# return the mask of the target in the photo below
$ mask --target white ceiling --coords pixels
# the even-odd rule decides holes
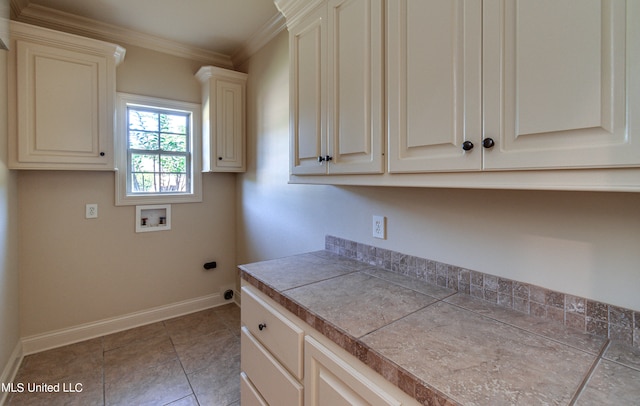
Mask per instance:
[[[112,26],[124,29],[115,31],[126,32],[129,37],[138,37],[140,33],[147,39],[153,37],[157,44],[166,39],[175,46],[181,45],[201,51],[232,57],[250,42],[265,36],[260,32],[281,19],[273,0],[11,0],[13,18],[19,21],[41,23],[47,19],[58,21],[56,27],[66,24],[77,27],[81,24],[83,31],[90,31],[92,21],[100,22],[96,31],[105,32]]]

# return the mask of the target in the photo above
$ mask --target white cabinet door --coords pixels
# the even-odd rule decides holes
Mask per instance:
[[[291,155],[290,170],[293,175],[379,173],[384,171],[384,143],[383,56],[384,22],[382,0],[332,0],[323,4],[290,26],[290,49]]]
[[[226,171],[241,172],[245,170],[245,161],[244,157],[245,153],[244,141],[245,137],[245,86],[244,82],[236,81],[220,81],[216,89],[217,111],[217,120],[216,124],[217,130],[216,145],[214,157],[216,161],[216,169],[219,171]]]
[[[518,1],[484,0],[483,53],[484,136],[494,139],[495,147],[485,150],[484,168],[489,169],[610,167],[640,164],[639,92],[640,66],[639,6],[637,1],[565,0],[522,0]]]
[[[390,395],[359,372],[352,366],[336,355],[312,337],[308,336],[305,339],[305,406],[342,406],[357,405],[388,406],[392,405],[400,406],[402,403]]]
[[[326,174],[326,164],[318,162],[318,157],[324,157],[328,155],[326,135],[326,74],[327,36],[326,7],[320,7],[289,28],[290,79],[290,172],[295,175]]]
[[[383,173],[383,138],[384,122],[383,77],[384,56],[383,52],[384,26],[383,0],[328,0],[328,7],[328,139],[329,143],[328,152],[332,159],[327,166],[329,174],[362,173]]]
[[[115,45],[19,23],[12,22],[11,29],[13,44],[9,59],[9,71],[10,81],[15,87],[8,92],[15,101],[10,110],[10,124],[9,155],[11,167],[17,169],[111,170],[115,167],[114,147],[115,69],[124,56],[124,49]]]
[[[389,172],[411,172],[477,170],[481,168],[482,149],[480,145],[481,133],[481,31],[482,15],[481,2],[474,0],[396,0],[388,2],[387,63],[388,134]]]

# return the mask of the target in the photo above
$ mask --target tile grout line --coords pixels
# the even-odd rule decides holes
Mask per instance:
[[[349,275],[362,272],[361,270],[350,270],[350,271],[343,274],[338,275],[329,277],[315,281],[302,284],[302,285],[295,286],[280,290],[281,292],[285,292],[304,287],[320,282],[328,281],[333,279],[347,275]],[[268,285],[271,289],[277,289],[270,285]]]
[[[393,321],[385,326],[379,327],[358,337],[353,336],[358,341],[362,342],[361,340],[367,336],[374,333],[381,329],[406,318],[407,317],[425,309],[434,306],[440,302],[456,306],[444,300],[448,298],[457,294],[459,292],[454,292],[440,299],[414,290],[416,292],[429,297],[435,299],[434,301],[421,307],[420,308],[410,312],[403,316]],[[393,283],[384,279],[378,278],[388,282]],[[404,287],[405,286],[394,284],[398,286]],[[372,275],[370,276],[377,277]],[[407,288],[411,290],[413,289]]]
[[[103,400],[102,402],[103,406],[106,406],[106,390],[105,369],[105,343],[104,336],[101,337],[102,349],[102,392]]]
[[[165,321],[162,321],[163,327],[167,336],[176,355],[176,358],[180,364],[183,373],[188,383],[192,393],[191,393],[196,401],[197,404],[200,405],[200,402],[197,397],[195,391],[187,373],[185,369],[181,358],[177,350],[173,339],[167,328]],[[177,399],[172,400],[169,404],[181,399],[188,397],[189,396],[185,396],[185,397]]]
[[[180,401],[184,402],[184,399],[192,397],[195,405],[203,405],[202,400],[198,400],[194,388],[197,387],[197,382],[193,385],[186,372],[183,362],[183,358],[180,358],[174,342],[169,334],[169,329],[166,321],[186,316],[182,315],[171,319],[160,321],[160,325],[163,330],[153,332],[153,336],[146,334],[142,335],[136,334],[133,340],[128,340],[124,343],[117,339],[118,345],[112,346],[113,343],[107,341],[107,337],[119,333],[124,333],[130,330],[133,331],[138,329],[137,327],[85,340],[59,348],[69,347],[93,341],[98,341],[89,347],[81,347],[82,351],[73,350],[60,353],[55,353],[55,357],[45,355],[45,358],[39,360],[35,365],[41,365],[43,361],[55,361],[56,366],[52,367],[55,371],[58,365],[62,365],[66,359],[75,360],[79,357],[88,356],[87,360],[82,360],[81,365],[94,365],[90,372],[83,371],[82,375],[78,374],[79,378],[76,382],[82,382],[85,386],[85,390],[90,387],[95,389],[91,391],[91,401],[98,406],[105,406],[119,400],[114,397],[114,387],[107,390],[106,383],[106,374],[107,370],[111,371],[113,364],[110,357],[110,368],[106,369],[107,352],[118,351],[130,345],[137,345],[137,343],[142,343],[155,337],[159,337],[164,334],[168,340],[174,352],[174,356],[173,360],[180,362],[181,369],[192,392],[177,399],[173,399],[167,405],[173,402]],[[223,323],[220,327],[233,336],[233,326],[232,321],[239,319],[239,315],[223,313],[220,319]],[[26,357],[20,362],[19,371],[24,371],[27,366],[31,364],[31,357]],[[6,400],[7,406],[17,403],[14,391]],[[65,373],[63,378],[56,378],[60,382],[67,377],[72,375],[75,376],[75,372]],[[49,368],[47,374],[49,380],[54,379],[50,377],[52,369]],[[28,397],[18,403],[21,404],[25,401],[30,402]],[[107,403],[107,392],[111,394]],[[234,302],[234,307],[239,308],[238,304]],[[50,351],[41,351],[43,355]],[[92,377],[90,381],[86,381],[90,375]],[[165,347],[165,351],[168,355],[168,348]],[[47,378],[43,378],[43,382],[47,382]],[[238,392],[237,397],[234,401],[240,398]],[[38,357],[37,353],[32,356]],[[154,363],[159,360],[155,359]],[[239,335],[237,338],[239,343]],[[99,372],[99,376],[95,375]],[[110,343],[109,347],[106,346]]]
[[[460,304],[453,303],[444,300],[448,304],[466,311],[471,312],[480,316],[511,327],[531,335],[539,337],[573,349],[586,354],[599,357],[603,349],[599,349],[597,353],[594,352],[563,341],[560,339],[548,336],[543,333],[530,330],[528,328],[485,314],[480,311],[468,308]],[[605,338],[602,345],[606,346],[610,340]],[[580,332],[584,335],[589,333]],[[448,298],[455,295],[446,296]],[[499,305],[491,304],[499,307]],[[463,295],[465,293],[459,293]],[[625,366],[625,364],[620,364]]]
[[[628,331],[623,332],[631,339],[623,340],[613,336],[614,341],[620,341],[635,348],[640,348],[640,337],[635,337],[634,328],[640,328],[640,311],[625,308],[591,299],[549,289],[528,283],[518,281],[435,261],[427,258],[422,258],[388,249],[381,248],[331,235],[325,235],[325,250],[371,265],[375,262],[384,269],[393,272],[403,274],[394,268],[393,254],[397,254],[400,261],[402,257],[422,259],[428,262],[434,262],[436,267],[441,264],[444,269],[454,268],[460,271],[465,271],[499,281],[501,279],[507,282],[520,284],[539,293],[544,293],[545,297],[542,303],[528,298],[527,303],[527,310],[525,311],[514,306],[515,292],[511,290],[511,304],[500,303],[500,300],[490,300],[486,298],[486,292],[500,296],[499,285],[495,290],[487,289],[487,285],[483,280],[482,285],[475,285],[469,281],[469,288],[475,287],[480,289],[481,295],[473,294],[473,288],[468,291],[460,290],[460,273],[458,273],[458,281],[451,280],[459,292],[494,304],[543,319],[556,321],[560,324],[570,327],[567,323],[567,314],[580,314],[580,312],[573,312],[566,308],[566,298],[570,297],[584,301],[583,329],[586,333],[607,339],[612,339],[611,332],[612,327],[626,327]],[[624,313],[631,312],[631,326],[617,325],[610,317],[611,310]],[[556,307],[551,303],[547,303],[547,296],[563,296],[563,308]],[[605,307],[607,313],[603,321],[598,314],[589,314],[592,305],[596,311],[600,307]],[[436,281],[425,281],[442,287],[449,287],[449,271],[443,273],[445,279],[444,286]],[[552,317],[548,313],[550,309],[563,311],[562,320]],[[377,255],[378,250],[391,255],[388,269],[384,258]],[[538,309],[544,311],[544,315],[534,314],[533,310],[529,309],[529,303]],[[606,324],[605,331],[598,331],[598,326],[601,322]],[[375,250],[373,256],[367,251]],[[437,279],[437,268],[434,274]],[[418,275],[417,279],[425,280]],[[361,252],[366,248],[367,252]],[[526,293],[530,298],[530,292]]]
[[[581,383],[576,390],[574,395],[569,403],[569,406],[574,406],[580,396],[583,392],[589,381],[595,371],[596,367],[600,364],[604,354],[611,344],[611,340],[607,339],[605,343],[602,347],[599,353],[590,367]]]

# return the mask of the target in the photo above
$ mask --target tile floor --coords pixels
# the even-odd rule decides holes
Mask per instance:
[[[214,406],[240,406],[240,308],[233,303],[211,309],[43,352],[25,357],[14,382],[24,384],[24,392],[9,396],[8,406],[29,405],[87,405]],[[43,384],[61,385],[54,393],[33,392],[28,385]]]

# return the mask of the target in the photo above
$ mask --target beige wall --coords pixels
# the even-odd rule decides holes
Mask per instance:
[[[240,262],[255,261],[323,248],[325,233],[332,235],[505,277],[633,309],[640,310],[640,194],[479,190],[462,190],[288,185],[288,45],[286,31],[242,67],[249,73],[249,123],[248,172],[238,180],[238,192],[242,208],[238,222],[238,258]],[[375,214],[387,216],[388,239],[383,241],[371,237],[371,217]]]
[[[21,335],[25,337],[71,327],[217,293],[222,285],[233,284],[236,270],[235,246],[235,174],[203,174],[203,203],[172,204],[172,230],[163,232],[135,233],[135,206],[115,207],[114,202],[114,174],[109,172],[21,171],[18,176],[19,209],[19,236]],[[125,61],[117,70],[117,91],[200,103],[200,86],[194,76],[201,63],[122,44],[127,50]],[[99,218],[91,221],[83,217],[86,203],[98,203]],[[218,269],[203,271],[202,264],[213,260],[218,261]]]
[[[0,375],[1,375],[20,339],[18,282],[17,241],[17,195],[16,174],[7,169],[7,72],[6,68],[7,52],[0,50]]]
[[[212,294],[234,280],[236,264],[324,248],[324,235],[333,235],[531,283],[639,310],[640,262],[640,194],[491,191],[288,185],[288,55],[287,32],[282,33],[242,67],[249,75],[248,114],[248,172],[240,177],[230,174],[205,174],[203,180],[204,203],[173,205],[172,231],[135,234],[134,229],[134,208],[114,206],[114,173],[31,171],[11,172],[0,166],[0,213],[6,217],[0,231],[0,248],[6,251],[0,274],[0,318],[0,366],[15,346],[18,335],[17,262],[20,270],[20,336],[25,337]],[[200,63],[123,44],[128,50],[124,64],[118,68],[118,91],[199,103],[199,85],[193,76]],[[371,238],[371,215],[378,214],[388,217],[388,240],[382,241]],[[100,218],[84,220],[84,205],[98,202]],[[217,260],[218,270],[202,271],[203,262]],[[0,127],[0,144],[5,145],[6,129]],[[1,114],[5,114],[6,102],[0,98]],[[16,188],[21,210],[16,209]],[[3,60],[0,82],[5,75]],[[19,232],[19,249],[15,237]]]

